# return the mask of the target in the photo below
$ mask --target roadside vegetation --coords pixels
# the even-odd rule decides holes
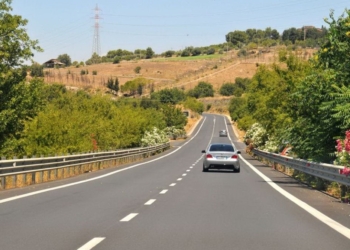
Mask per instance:
[[[310,61],[301,60],[293,51],[283,50],[279,52],[279,64],[267,65],[260,65],[256,73],[241,97],[232,98],[229,109],[232,119],[237,122],[239,128],[247,131],[246,141],[251,147],[255,147],[272,152],[280,152],[284,146],[291,146],[294,154],[300,158],[313,161],[339,164],[345,167],[341,172],[345,175],[349,175],[350,159],[349,135],[350,121],[349,97],[350,89],[349,81],[350,74],[347,68],[350,62],[350,10],[340,17],[335,19],[332,12],[326,22],[330,27],[318,51]],[[295,172],[295,175],[315,185],[322,186],[327,186],[324,182],[320,183],[317,178],[306,177],[305,174]]]

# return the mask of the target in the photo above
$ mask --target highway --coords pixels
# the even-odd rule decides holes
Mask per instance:
[[[12,190],[4,190],[0,192],[0,249],[5,250],[71,249],[166,250],[229,250],[236,249],[283,250],[308,249],[313,250],[350,249],[350,205],[340,203],[335,199],[301,184],[261,163],[245,154],[245,145],[237,140],[228,119],[219,115],[206,114],[187,140],[173,142],[170,150],[143,161],[126,165],[121,168],[110,169],[89,173],[73,178]],[[231,142],[242,152],[240,173],[224,170],[202,172],[202,151],[211,142]],[[218,137],[221,129],[228,129],[229,137]]]

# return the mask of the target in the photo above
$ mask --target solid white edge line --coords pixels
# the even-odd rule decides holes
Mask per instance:
[[[132,213],[130,214],[122,219],[122,220],[119,221],[123,222],[128,222],[129,221],[138,215],[138,213]]]
[[[168,190],[166,188],[164,191],[163,189],[160,193],[160,194],[164,194],[168,192]]]
[[[172,187],[176,185],[176,183],[173,183],[168,186],[171,186]]]
[[[89,250],[93,248],[105,239],[105,237],[97,237],[95,238],[94,238],[79,248],[77,249],[80,250]]]
[[[299,199],[286,191],[273,182],[273,181],[262,173],[257,169],[241,156],[239,157],[257,174],[265,181],[274,189],[278,192],[297,205],[315,217],[319,220],[347,238],[350,239],[350,229],[332,219]]]
[[[143,205],[151,205],[157,200],[155,199],[151,199],[148,201]]]
[[[46,189],[16,196],[0,200],[0,204],[16,200],[43,193],[52,191],[69,187],[89,182],[107,177],[115,174],[120,172],[135,168],[142,165],[157,161],[166,157],[173,154],[179,150],[184,146],[187,144],[196,137],[204,124],[206,117],[204,117],[203,121],[195,135],[189,139],[189,140],[180,147],[169,153],[160,157],[146,162],[133,165],[129,167],[111,172],[110,173],[99,176],[85,180],[72,183],[64,185]]]

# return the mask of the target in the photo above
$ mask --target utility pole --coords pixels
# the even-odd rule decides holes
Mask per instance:
[[[95,15],[94,17],[95,21],[94,30],[93,43],[92,54],[96,53],[99,57],[100,55],[100,45],[99,28],[99,19],[101,19],[99,15],[100,9],[99,10],[97,3],[96,6],[94,10],[95,11]]]

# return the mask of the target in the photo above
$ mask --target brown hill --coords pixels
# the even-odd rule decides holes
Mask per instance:
[[[234,82],[236,77],[251,77],[255,74],[258,63],[271,63],[275,61],[275,52],[271,51],[260,55],[252,54],[249,57],[241,58],[236,57],[237,51],[232,51],[228,54],[218,55],[212,58],[201,57],[160,59],[155,59],[132,61],[123,61],[118,64],[106,63],[86,66],[82,66],[78,68],[72,66],[70,67],[55,69],[45,69],[45,81],[48,83],[58,82],[74,88],[93,89],[104,89],[108,78],[117,76],[121,85],[128,81],[137,77],[141,77],[149,79],[153,82],[156,90],[174,87],[180,87],[186,90],[193,88],[198,82],[203,81],[209,82],[213,85],[215,90],[218,90],[222,84],[229,82]],[[140,74],[136,74],[134,70],[137,66],[141,67]],[[87,74],[81,75],[84,70]],[[97,75],[92,75],[94,71]]]

